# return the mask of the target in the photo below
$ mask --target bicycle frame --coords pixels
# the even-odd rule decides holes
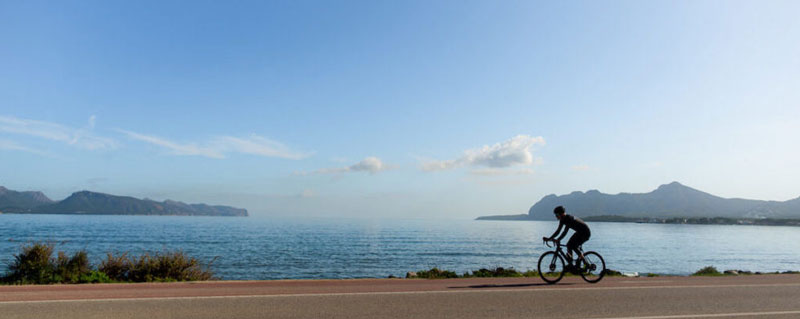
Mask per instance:
[[[567,255],[562,249],[562,247],[566,247],[567,246],[563,244],[562,245],[560,241],[555,241],[554,239],[555,246],[553,251],[558,255],[562,257],[565,261],[569,260],[568,256]],[[580,261],[581,260],[581,256],[583,253],[582,245],[577,248],[577,249],[580,254],[576,257],[576,261]],[[552,247],[549,243],[549,241],[545,241],[545,243],[548,247]]]

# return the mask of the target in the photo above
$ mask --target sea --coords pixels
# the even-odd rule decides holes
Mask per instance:
[[[557,226],[556,221],[486,221],[464,220],[307,218],[140,216],[23,215],[0,214],[0,273],[4,272],[22,246],[34,242],[49,242],[68,254],[85,249],[95,265],[109,253],[127,252],[132,255],[178,249],[206,263],[210,262],[216,277],[226,280],[319,279],[404,277],[407,272],[437,267],[462,273],[479,269],[501,267],[522,270],[535,269],[539,256],[548,249],[540,238],[553,234]],[[714,266],[721,271],[731,269],[766,272],[800,270],[800,227],[781,226],[649,224],[597,222],[589,223],[593,236],[584,246],[585,251],[598,251],[604,258],[608,268],[624,272],[688,275],[705,266]]]

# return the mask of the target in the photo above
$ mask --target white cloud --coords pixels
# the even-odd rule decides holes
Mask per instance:
[[[462,156],[456,159],[439,161],[427,161],[422,164],[422,169],[426,171],[434,171],[451,169],[466,166],[473,166],[493,168],[495,169],[506,168],[519,165],[529,165],[534,164],[541,159],[534,158],[532,150],[535,145],[544,145],[545,141],[543,137],[534,137],[526,135],[518,135],[508,140],[492,145],[488,145],[478,148],[465,150]]]
[[[357,163],[348,167],[349,170],[358,172],[361,171],[366,171],[374,174],[375,173],[385,170],[386,166],[379,158],[375,157],[368,157]]]
[[[98,136],[92,133],[96,118],[93,114],[89,119],[89,126],[86,128],[73,128],[54,123],[27,119],[22,119],[14,117],[0,116],[0,132],[4,132],[13,134],[26,135],[64,143],[77,147],[90,150],[105,149],[112,149],[117,147],[117,142],[112,139]]]
[[[291,159],[301,159],[310,156],[308,154],[292,151],[282,144],[257,135],[252,135],[248,137],[244,138],[228,136],[222,136],[216,137],[202,144],[192,143],[179,143],[155,136],[142,134],[130,131],[122,130],[117,131],[126,134],[129,138],[159,146],[168,150],[170,154],[176,155],[197,156],[201,156],[220,159],[225,158],[227,153],[237,153],[254,155],[266,157],[273,157]]]
[[[572,170],[577,171],[586,171],[590,169],[591,168],[587,165],[585,164],[582,164],[578,165],[572,166]]]
[[[312,174],[334,174],[352,172],[367,172],[371,174],[375,174],[386,170],[390,168],[380,159],[376,157],[371,157],[366,158],[355,164],[348,166],[344,167],[330,168],[325,168],[314,171]],[[305,172],[295,173],[295,174],[302,175],[308,175],[309,173]]]

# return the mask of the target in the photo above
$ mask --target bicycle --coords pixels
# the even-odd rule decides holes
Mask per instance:
[[[561,280],[565,273],[565,260],[567,257],[561,248],[563,245],[557,240],[551,240],[556,244],[554,250],[545,252],[539,259],[538,264],[538,269],[540,277],[549,284],[554,284]],[[606,268],[604,260],[600,254],[594,251],[589,251],[584,253],[581,246],[577,247],[584,257],[582,260],[578,255],[576,262],[581,277],[586,281],[590,283],[597,283],[603,278],[606,272]],[[544,242],[547,247],[552,247],[547,239],[543,239]]]

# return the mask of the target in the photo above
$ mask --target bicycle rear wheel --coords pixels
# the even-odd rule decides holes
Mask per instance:
[[[561,280],[564,275],[564,269],[565,263],[562,257],[553,251],[548,251],[542,255],[539,259],[538,264],[538,271],[540,276],[543,280],[549,284],[553,284]]]
[[[584,260],[581,266],[581,277],[586,281],[591,283],[595,283],[599,281],[604,277],[606,270],[605,263],[601,255],[593,251],[588,252],[584,253]]]

